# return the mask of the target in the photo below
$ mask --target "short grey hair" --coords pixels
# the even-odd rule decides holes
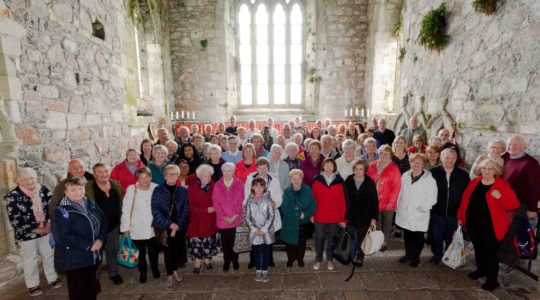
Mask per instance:
[[[501,139],[493,139],[488,142],[487,147],[488,149],[492,147],[494,145],[501,145],[504,150],[506,150],[506,143]]]
[[[285,149],[287,152],[290,147],[294,148],[296,152],[299,152],[299,147],[296,143],[292,142],[290,142],[285,145]]]
[[[152,151],[153,156],[155,156],[155,154],[157,151],[161,151],[165,153],[166,157],[169,153],[168,154],[168,150],[164,145],[158,144],[159,145],[154,145]]]
[[[528,145],[523,136],[519,135],[511,135],[507,140],[507,146],[511,139],[515,139],[519,141],[522,145],[524,149],[526,149]]]
[[[313,139],[311,138],[306,138],[303,143],[304,147],[309,147],[309,145]]]
[[[20,168],[17,173],[17,179],[29,177],[37,177],[37,175],[36,171],[31,168],[27,167],[22,167],[24,168]]]
[[[230,171],[234,172],[236,169],[236,165],[234,163],[230,162],[228,162],[224,163],[221,167],[221,169],[224,173],[226,171]]]
[[[372,144],[376,147],[377,147],[377,143],[376,139],[372,137],[369,137],[364,140],[364,147],[368,145],[368,144]]]
[[[170,140],[166,142],[165,145],[165,146],[170,145],[174,145],[177,150],[178,148],[178,144],[174,141]]]
[[[175,171],[178,175],[180,172],[180,170],[178,166],[174,164],[169,164],[165,166],[163,170],[163,175],[167,174],[167,172],[169,172],[171,170]]]
[[[283,149],[281,145],[277,144],[273,144],[270,149],[270,152],[275,151],[273,150],[278,149],[279,151],[283,151]]]
[[[127,150],[126,153],[126,158],[130,153],[134,153],[138,155],[139,155],[138,151],[135,149],[131,148]]]
[[[220,154],[222,153],[222,148],[218,145],[212,144],[207,150],[210,154],[210,150],[211,151],[215,150],[216,151]]]
[[[441,158],[444,156],[449,155],[447,154],[452,153],[456,155],[457,158],[458,156],[458,154],[456,150],[452,148],[446,148],[442,150],[440,154]]]
[[[320,140],[322,142],[325,140],[330,139],[328,140],[332,141],[332,136],[331,136],[327,134],[326,134],[322,136]]]
[[[293,136],[294,140],[295,139],[298,137],[302,138],[303,140],[303,135],[300,133],[295,133]]]
[[[201,164],[196,170],[196,176],[200,178],[204,173],[208,173],[211,177],[214,173],[214,168],[207,164]]]
[[[357,144],[354,140],[350,139],[345,139],[342,144],[342,149],[344,150],[350,147],[356,150]]]

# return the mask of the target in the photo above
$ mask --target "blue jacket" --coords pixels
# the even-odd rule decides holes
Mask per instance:
[[[170,201],[170,194],[164,183],[155,188],[152,195],[151,204],[152,216],[153,214],[152,228],[168,229],[172,223],[171,218],[169,215]],[[177,186],[173,196],[175,201],[176,211],[171,213],[176,214],[177,224],[180,228],[183,231],[187,230],[189,210],[187,189],[184,187]]]
[[[55,210],[52,217],[52,230],[55,241],[55,252],[54,256],[55,268],[59,271],[75,270],[98,264],[102,260],[99,251],[94,252],[90,251],[95,240],[101,240],[105,245],[107,234],[107,220],[104,214],[96,203],[85,197],[83,201],[84,208],[66,197],[61,201],[59,206]]]

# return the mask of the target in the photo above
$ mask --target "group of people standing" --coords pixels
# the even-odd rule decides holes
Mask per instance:
[[[84,163],[79,160],[69,161],[67,178],[61,181],[52,192],[38,182],[36,172],[26,167],[19,170],[18,186],[5,196],[10,220],[22,251],[26,283],[30,296],[41,295],[36,257],[41,254],[47,279],[54,288],[62,286],[56,271],[66,273],[70,299],[94,299],[100,290],[98,265],[105,258],[110,279],[116,284],[123,283],[116,261],[120,234],[130,236],[139,250],[139,282],[146,283],[148,274],[147,254],[153,278],[160,278],[159,252],[164,252],[167,287],[183,281],[178,269],[186,266],[189,257],[193,262],[193,275],[213,268],[212,258],[223,249],[223,272],[240,269],[239,255],[234,249],[237,227],[247,226],[251,246],[249,268],[255,268],[255,281],[266,282],[270,280],[269,267],[274,266],[272,245],[279,240],[286,245],[287,267],[305,267],[306,240],[314,236],[316,257],[312,269],[320,270],[326,252],[326,269],[333,270],[332,242],[339,227],[354,226],[359,251],[354,262],[358,267],[364,264],[364,255],[360,246],[370,228],[377,227],[383,231],[385,240],[380,251],[386,251],[391,234],[404,237],[405,255],[398,260],[417,268],[427,233],[433,255],[429,262],[439,264],[459,223],[466,231],[475,248],[477,270],[469,274],[471,279],[487,278],[482,288],[492,290],[498,287],[497,277],[500,259],[507,270],[517,263],[516,255],[508,246],[518,220],[525,218],[536,228],[539,187],[535,182],[540,174],[539,163],[525,152],[526,144],[521,136],[511,136],[506,143],[499,140],[490,143],[486,154],[480,155],[469,172],[463,170],[459,148],[446,128],[426,143],[426,133],[414,116],[409,126],[396,135],[387,127],[384,119],[372,119],[371,126],[364,124],[333,125],[330,121],[317,121],[311,130],[298,118],[282,125],[280,132],[274,128],[272,117],[260,131],[252,119],[248,128],[237,127],[235,117],[231,115],[229,127],[219,123],[215,134],[209,124],[200,135],[197,126],[177,128],[174,140],[165,128],[159,129],[157,142],[146,139],[141,142],[140,151],[129,149],[124,159],[111,170],[101,162],[93,166],[92,173],[86,172]]]

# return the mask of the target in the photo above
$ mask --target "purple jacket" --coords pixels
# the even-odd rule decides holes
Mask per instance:
[[[320,174],[321,170],[321,166],[324,159],[324,155],[320,154],[316,165],[314,165],[312,160],[310,156],[307,156],[305,160],[301,163],[300,169],[302,170],[304,174],[303,183],[310,187],[312,186],[314,177]]]
[[[243,182],[235,177],[228,191],[224,183],[223,177],[214,185],[213,196],[213,204],[216,214],[216,223],[218,228],[221,229],[234,228],[238,226],[243,218],[243,208],[242,204],[244,199],[244,186]],[[238,216],[232,224],[227,223],[223,218],[232,216],[236,214]]]

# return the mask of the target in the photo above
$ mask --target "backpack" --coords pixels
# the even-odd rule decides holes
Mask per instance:
[[[517,225],[516,231],[513,238],[513,244],[519,258],[523,259],[527,259],[530,261],[536,259],[537,255],[537,244],[536,239],[533,228],[532,229],[527,219],[524,218],[519,221]]]

